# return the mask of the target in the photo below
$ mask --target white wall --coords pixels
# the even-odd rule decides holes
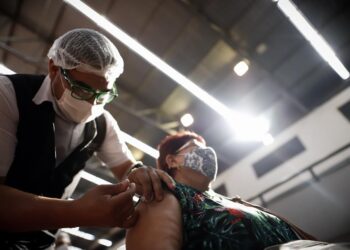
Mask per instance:
[[[255,151],[221,174],[213,184],[214,188],[224,183],[230,196],[238,194],[245,199],[253,196],[277,182],[290,175],[297,172],[342,146],[350,142],[350,122],[338,111],[338,107],[350,100],[350,87],[343,91],[284,131],[275,138],[275,142],[271,145],[262,147]],[[297,136],[306,148],[304,152],[294,157],[275,169],[258,179],[255,173],[252,164],[258,161],[295,136]],[[306,175],[297,179],[303,179],[310,177]],[[295,185],[298,180],[294,180],[294,183],[286,185]],[[338,157],[345,157],[349,152]]]

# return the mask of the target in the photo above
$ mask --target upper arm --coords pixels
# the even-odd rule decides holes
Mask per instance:
[[[18,122],[18,110],[16,100],[15,92],[11,82],[8,78],[4,76],[0,76],[0,133],[0,176],[6,176],[9,168],[12,163],[14,157],[15,149],[17,141],[16,134]]]
[[[124,168],[120,168],[128,162],[130,163],[127,169],[135,160],[133,156],[125,143],[123,135],[116,121],[108,111],[105,111],[104,113],[106,120],[106,135],[104,140],[101,146],[97,152],[97,156],[110,168],[116,176],[116,172],[119,180],[121,178],[120,173],[124,174]]]
[[[140,203],[136,210],[139,212],[139,218],[137,224],[132,228],[127,231],[126,240],[126,246],[127,250],[146,250],[150,249],[155,250],[170,250],[181,249],[182,245],[182,220],[180,204],[172,194],[166,193],[162,201],[154,201],[150,203]]]

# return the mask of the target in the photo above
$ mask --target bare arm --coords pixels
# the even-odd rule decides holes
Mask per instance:
[[[111,167],[110,169],[114,176],[117,180],[123,180],[127,178],[127,174],[132,166],[133,164],[134,163],[130,160],[128,160],[119,165]]]
[[[182,245],[182,222],[181,209],[178,201],[171,193],[165,192],[164,199],[160,202],[140,203],[137,209],[139,213],[139,220],[135,226],[127,231],[126,240],[126,250],[174,250],[181,249]]]
[[[4,185],[0,185],[0,195],[1,199],[0,206],[0,230],[9,231],[29,231],[45,229],[54,229],[64,227],[87,226],[111,226],[130,227],[137,221],[137,213],[134,213],[132,198],[135,192],[135,185],[129,185],[129,181],[124,182],[116,185],[103,185],[95,187],[90,190],[83,196],[79,199],[72,201],[43,197],[24,192]],[[125,219],[130,216],[130,219]]]

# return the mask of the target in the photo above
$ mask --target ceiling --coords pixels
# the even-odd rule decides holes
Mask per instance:
[[[109,0],[90,0],[84,2],[103,15],[169,64],[230,108],[257,115],[263,114],[271,123],[270,133],[275,136],[349,85],[348,81],[342,80],[314,50],[271,0]],[[22,73],[47,73],[47,52],[55,38],[72,28],[85,27],[99,30],[115,43],[125,61],[125,71],[118,81],[119,96],[108,108],[118,122],[122,130],[155,148],[164,136],[182,128],[178,121],[183,114],[188,112],[192,114],[195,120],[190,129],[204,136],[208,144],[216,149],[219,160],[219,170],[221,174],[255,149],[263,145],[259,143],[238,142],[230,127],[221,116],[165,75],[73,8],[62,1],[54,0],[0,0],[0,62],[15,71]],[[331,46],[347,69],[350,69],[350,34],[348,26],[350,22],[350,5],[348,0],[294,0],[294,2]],[[85,229],[90,232],[116,241],[123,237],[119,230]],[[232,72],[233,66],[242,59],[249,60],[250,70],[240,78]],[[131,147],[135,156],[150,165],[155,165],[154,159]],[[101,245],[75,239],[76,245],[86,249],[101,249]],[[111,178],[105,172],[92,168],[92,172],[105,178]],[[85,190],[89,185],[86,181],[82,181],[81,190]]]

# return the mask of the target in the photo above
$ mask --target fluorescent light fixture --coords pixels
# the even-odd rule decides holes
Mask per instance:
[[[153,148],[137,139],[129,135],[124,132],[121,131],[122,136],[126,142],[135,147],[141,150],[147,154],[151,156],[156,159],[159,157],[159,152]]]
[[[328,44],[325,40],[317,31],[296,6],[292,1],[288,0],[279,0],[277,5],[281,10],[290,20],[293,24],[310,43],[318,53],[333,69],[341,78],[345,80],[349,78],[350,74],[349,72],[341,62],[336,55],[332,48]]]
[[[104,239],[100,239],[99,238],[98,243],[107,247],[108,247],[112,246],[112,242],[110,240]]]
[[[188,113],[184,115],[183,115],[180,120],[182,125],[185,127],[188,127],[193,124],[194,120],[192,115]]]
[[[79,228],[62,228],[61,230],[64,232],[68,233],[75,236],[82,238],[86,240],[92,241],[95,240],[95,236],[93,235],[79,230]]]
[[[235,73],[239,76],[242,76],[248,71],[249,67],[249,66],[246,60],[241,60],[243,61],[238,62],[234,67],[233,69]]]
[[[63,0],[90,19],[125,45],[161,71],[195,96],[223,117],[228,122],[234,126],[236,123],[234,112],[198,86],[193,82],[165,62],[137,41],[107,19],[80,0]]]
[[[236,116],[236,123],[234,127],[234,131],[238,140],[243,141],[263,141],[265,134],[269,131],[270,125],[268,120],[262,117],[254,117],[244,113],[237,113]]]
[[[83,170],[81,176],[83,178],[89,181],[98,185],[113,184],[109,182],[96,176],[89,173]]]
[[[274,141],[274,139],[270,133],[265,133],[267,134],[263,135],[262,141],[265,146],[271,145]]]
[[[3,74],[14,74],[16,73],[4,65],[0,63],[0,73]]]
[[[65,232],[78,237],[82,238],[86,240],[92,241],[95,240],[95,236],[93,235],[79,230],[79,227],[75,228],[62,228],[61,231]],[[108,247],[112,246],[112,242],[110,240],[104,239],[98,239],[97,241],[98,243],[107,247]]]

